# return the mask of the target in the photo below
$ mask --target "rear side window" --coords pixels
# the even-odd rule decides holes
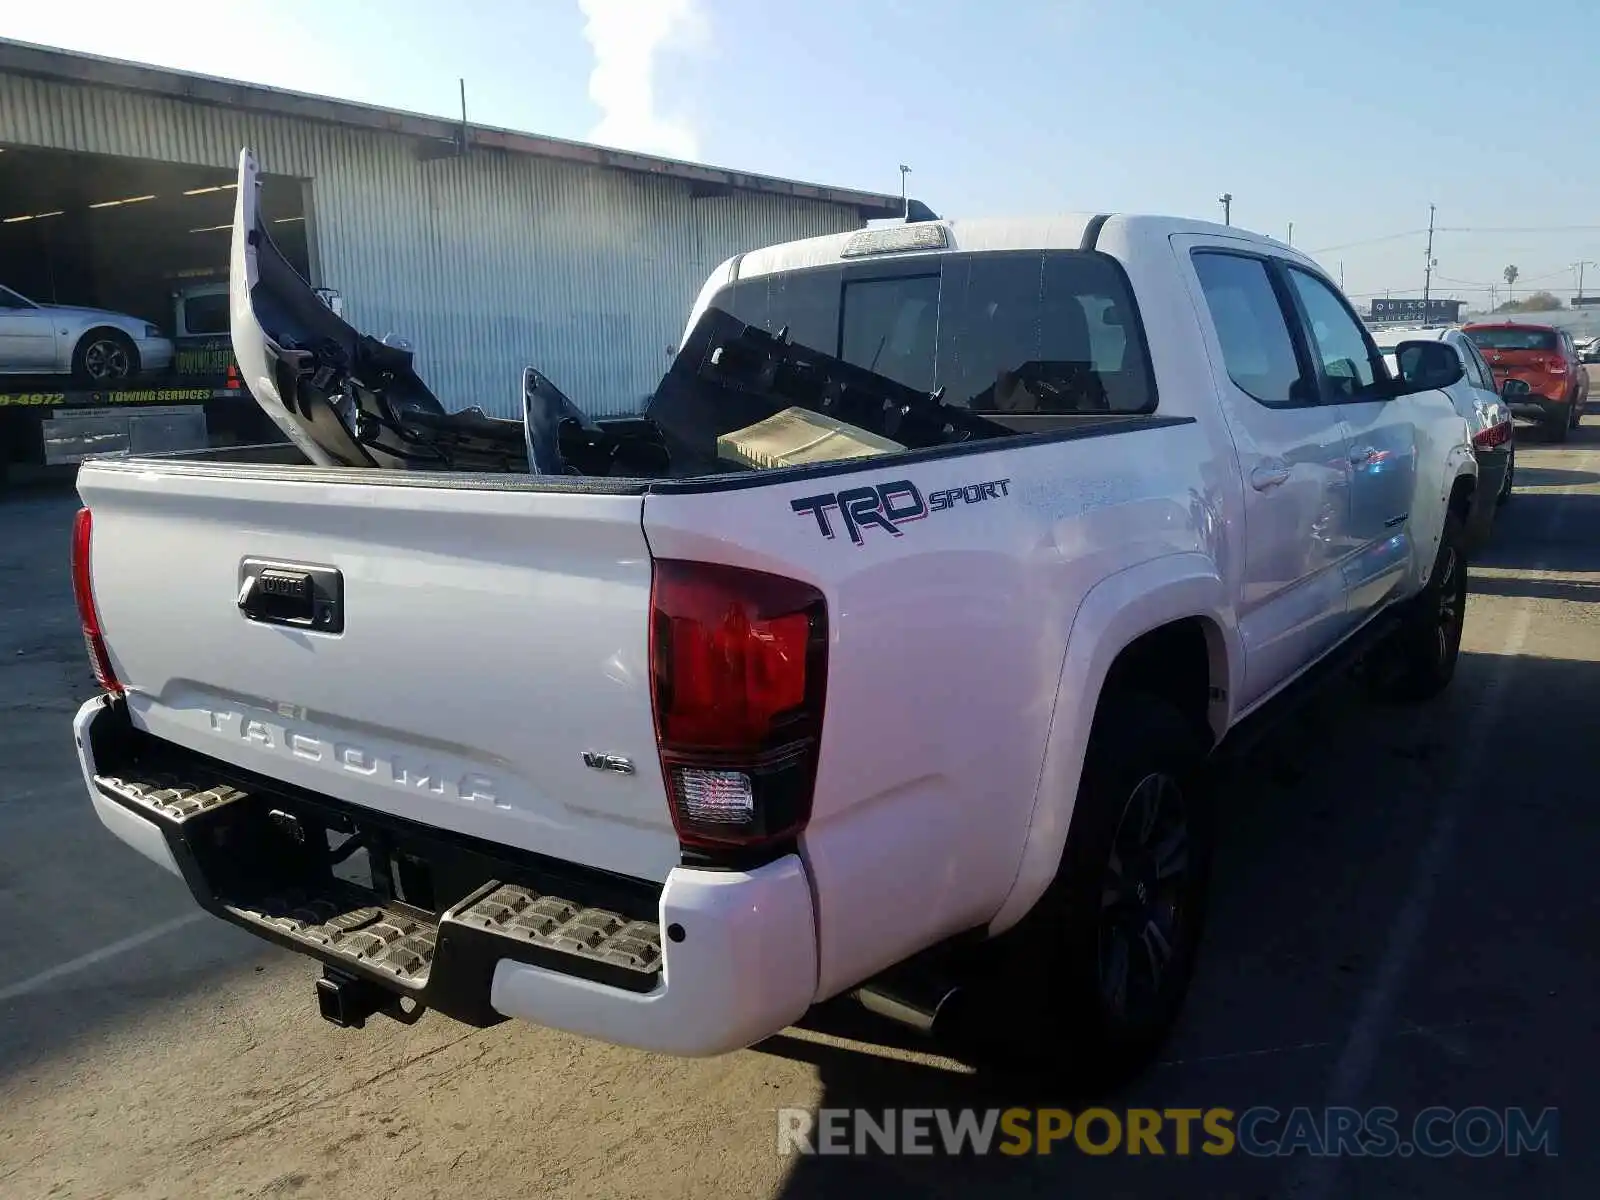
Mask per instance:
[[[1458,350],[1464,357],[1469,381],[1478,388],[1491,391],[1496,391],[1491,371],[1470,339],[1464,339],[1458,346]]]
[[[1196,252],[1193,260],[1230,379],[1252,398],[1267,406],[1288,406],[1302,401],[1302,373],[1288,324],[1265,264],[1259,259],[1226,253]]]
[[[1156,407],[1155,387],[1136,307],[1121,271],[1104,255],[1071,251],[949,254],[893,268],[829,267],[739,281],[719,293],[712,303],[739,319],[774,333],[786,327],[792,340],[922,391],[944,390],[944,402],[996,414],[996,418],[1104,413],[1149,413]]]

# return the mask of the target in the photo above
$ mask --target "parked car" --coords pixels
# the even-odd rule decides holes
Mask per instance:
[[[1507,380],[1517,379],[1528,385],[1528,394],[1506,398],[1515,416],[1539,422],[1553,441],[1563,441],[1581,419],[1589,390],[1588,374],[1581,363],[1570,334],[1554,326],[1516,322],[1469,324],[1463,330],[1485,357],[1498,387],[1502,389]]]
[[[645,419],[670,451],[654,475],[618,472],[578,413],[547,471],[455,471],[431,456],[440,418],[402,348],[365,339],[311,296],[257,220],[255,159],[242,158],[232,248],[233,346],[257,400],[296,422],[313,463],[235,453],[206,462],[97,458],[81,468],[72,570],[88,651],[103,692],[77,712],[74,733],[91,802],[110,832],[181,879],[209,913],[322,963],[321,1014],[343,1025],[423,1007],[481,1025],[513,1017],[662,1053],[709,1056],[753,1044],[841,994],[922,1027],[957,1013],[1040,1064],[1107,1081],[1149,1060],[1179,1012],[1201,932],[1213,831],[1205,765],[1315,682],[1360,658],[1395,696],[1421,701],[1445,689],[1455,672],[1466,604],[1465,522],[1479,472],[1464,422],[1445,393],[1463,367],[1437,340],[1400,344],[1396,381],[1346,299],[1312,259],[1267,238],[1188,219],[1088,214],[1034,221],[927,221],[814,238],[731,257],[710,276]],[[407,432],[408,460],[368,445],[393,428]]]
[[[1600,333],[1574,340],[1581,362],[1590,363],[1600,362]]]
[[[1479,488],[1468,524],[1469,542],[1475,550],[1489,537],[1495,512],[1512,495],[1515,467],[1515,432],[1511,408],[1493,379],[1492,372],[1472,341],[1457,328],[1429,328],[1414,330],[1384,330],[1373,337],[1395,377],[1415,373],[1402,370],[1395,349],[1400,343],[1435,340],[1451,348],[1461,361],[1465,374],[1455,383],[1444,389],[1458,413],[1467,421],[1479,467]],[[1515,399],[1521,391],[1514,381],[1506,382]]]
[[[136,378],[141,372],[163,371],[172,363],[174,347],[157,326],[134,316],[94,308],[39,304],[4,286],[0,286],[0,375],[69,375],[90,386],[102,386]]]

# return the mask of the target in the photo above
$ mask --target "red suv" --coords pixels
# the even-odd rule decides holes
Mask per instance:
[[[1589,390],[1588,374],[1567,331],[1554,326],[1506,322],[1465,325],[1462,332],[1477,346],[1491,368],[1496,384],[1514,415],[1539,421],[1555,441],[1562,441],[1581,419]],[[1519,386],[1507,387],[1508,382],[1526,386]]]

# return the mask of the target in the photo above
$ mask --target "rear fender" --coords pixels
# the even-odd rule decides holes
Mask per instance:
[[[1200,617],[1206,624],[1213,687],[1225,680],[1226,694],[1209,705],[1213,732],[1219,739],[1232,722],[1233,700],[1243,681],[1243,657],[1228,591],[1212,561],[1200,554],[1186,553],[1166,556],[1131,567],[1100,582],[1085,597],[1072,622],[1030,825],[1012,888],[988,927],[993,936],[1016,924],[1039,900],[1057,873],[1074,810],[1087,741],[1107,674],[1121,651],[1141,636],[1174,621]]]

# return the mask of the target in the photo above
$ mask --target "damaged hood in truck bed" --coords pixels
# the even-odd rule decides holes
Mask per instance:
[[[247,147],[240,154],[229,280],[230,336],[246,387],[274,423],[311,462],[322,466],[529,473],[536,475],[659,475],[667,470],[666,453],[652,424],[637,418],[591,421],[539,371],[527,366],[521,380],[523,419],[492,418],[476,407],[449,414],[416,372],[410,347],[391,339],[379,340],[356,330],[323,302],[314,288],[294,270],[271,239],[259,213],[259,169],[253,152]]]
[[[476,409],[449,415],[415,371],[410,347],[360,333],[329,308],[291,266],[271,240],[259,212],[259,166],[248,147],[240,155],[230,263],[230,330],[234,350],[246,387],[276,425],[313,462],[320,465],[426,469],[527,470],[523,422],[492,419]]]

